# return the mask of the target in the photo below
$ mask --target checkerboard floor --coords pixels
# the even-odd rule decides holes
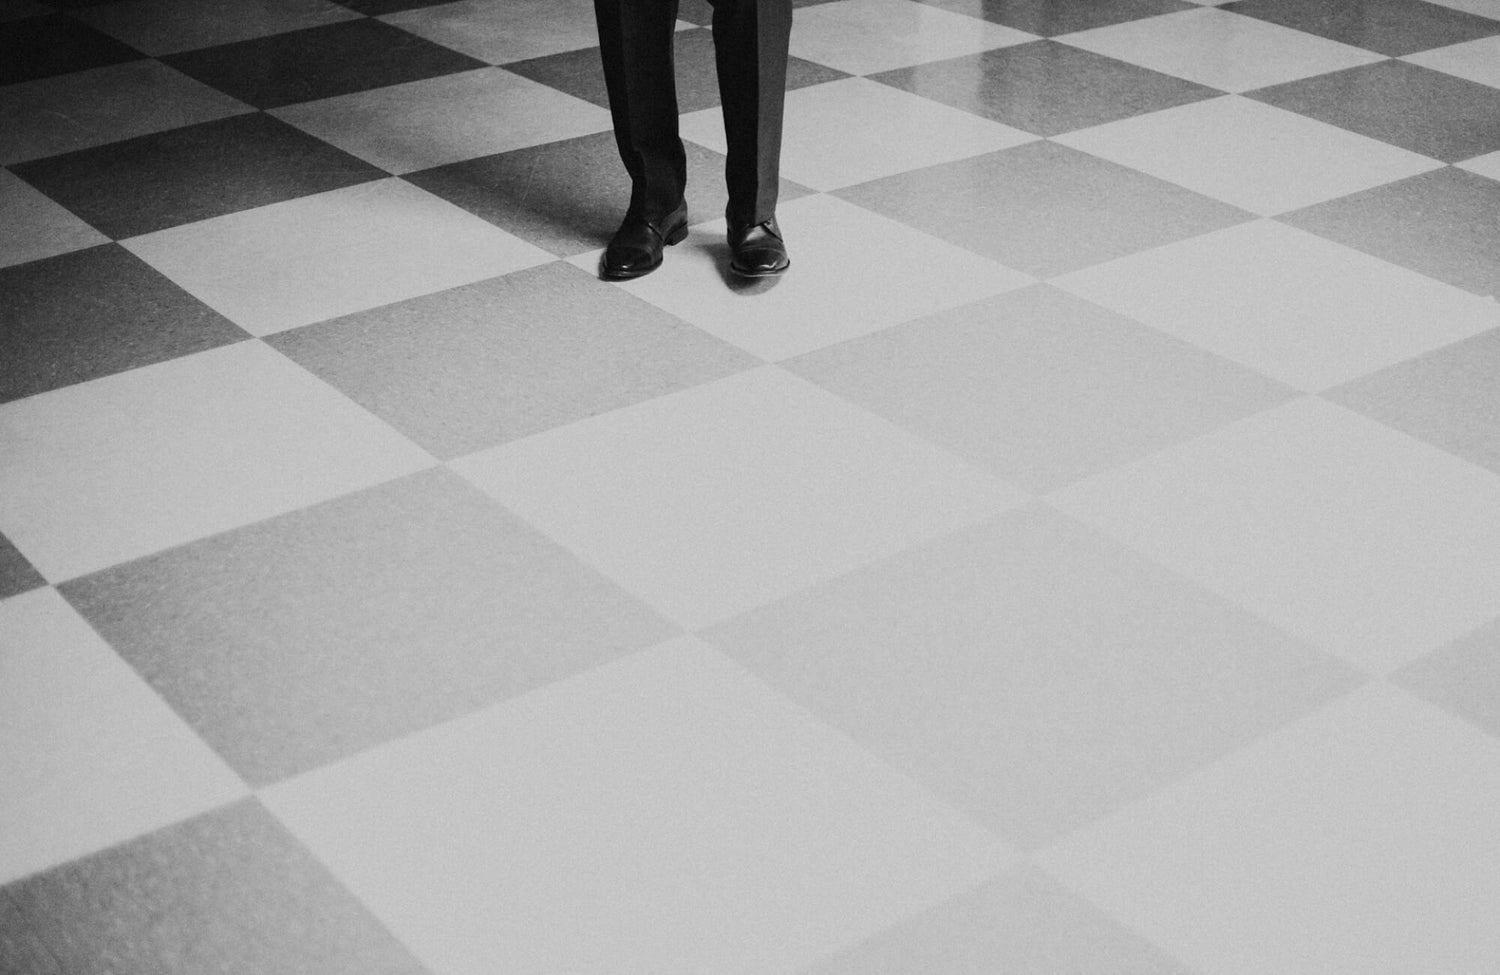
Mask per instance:
[[[1491,975],[1500,969],[1500,231],[1500,0],[798,0],[780,207],[794,265],[783,278],[745,286],[726,275],[722,134],[706,5],[683,0],[677,45],[693,230],[656,274],[621,285],[598,280],[596,264],[628,193],[611,135],[589,0],[0,0],[0,970],[7,975],[731,975],[1063,975]]]

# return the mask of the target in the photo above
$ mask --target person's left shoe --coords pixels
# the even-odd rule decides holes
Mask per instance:
[[[731,252],[730,270],[743,277],[764,277],[781,273],[789,267],[790,263],[780,229],[774,218],[749,226],[730,225],[728,229],[728,239]]]

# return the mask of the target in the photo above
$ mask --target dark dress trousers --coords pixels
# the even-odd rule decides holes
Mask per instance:
[[[662,219],[682,201],[686,182],[686,159],[679,133],[673,49],[678,0],[595,0],[605,78],[618,148],[633,185],[630,212],[651,221]],[[710,0],[713,6],[712,28],[727,143],[726,181],[729,193],[728,217],[732,224],[753,225],[773,218],[777,197],[785,83],[793,0]]]

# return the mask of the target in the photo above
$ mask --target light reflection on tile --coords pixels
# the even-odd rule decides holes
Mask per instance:
[[[1057,137],[1054,141],[1111,160],[1264,216],[1284,212],[1442,167],[1439,161],[1299,115],[1236,96],[1191,104]]]
[[[785,177],[815,189],[828,190],[1036,140],[1032,134],[962,112],[863,78],[853,78],[788,93],[781,172]],[[714,109],[687,115],[682,122],[683,136],[722,153],[727,150],[721,111]],[[869,125],[871,118],[882,119],[879,127]]]
[[[1061,42],[1226,91],[1237,92],[1382,60],[1381,55],[1273,24],[1211,8],[1205,8],[1060,36]]]
[[[797,14],[791,40],[792,55],[855,74],[868,74],[1035,40],[1034,35],[906,0],[844,0],[801,9]]]
[[[487,68],[336,97],[275,110],[271,114],[391,173],[399,174],[566,138],[610,130],[609,112],[498,68]]]

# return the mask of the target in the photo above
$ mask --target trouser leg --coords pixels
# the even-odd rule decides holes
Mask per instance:
[[[678,132],[678,110],[673,62],[673,46],[678,0],[594,0],[604,71],[617,145],[625,167],[632,180],[630,212],[655,222],[673,210],[682,199],[686,184],[686,157]]]
[[[761,223],[774,215],[779,185],[779,168],[788,50],[792,18],[792,0],[710,0],[714,7],[712,26],[728,149],[726,180],[730,197],[727,215],[732,222],[750,225]]]

